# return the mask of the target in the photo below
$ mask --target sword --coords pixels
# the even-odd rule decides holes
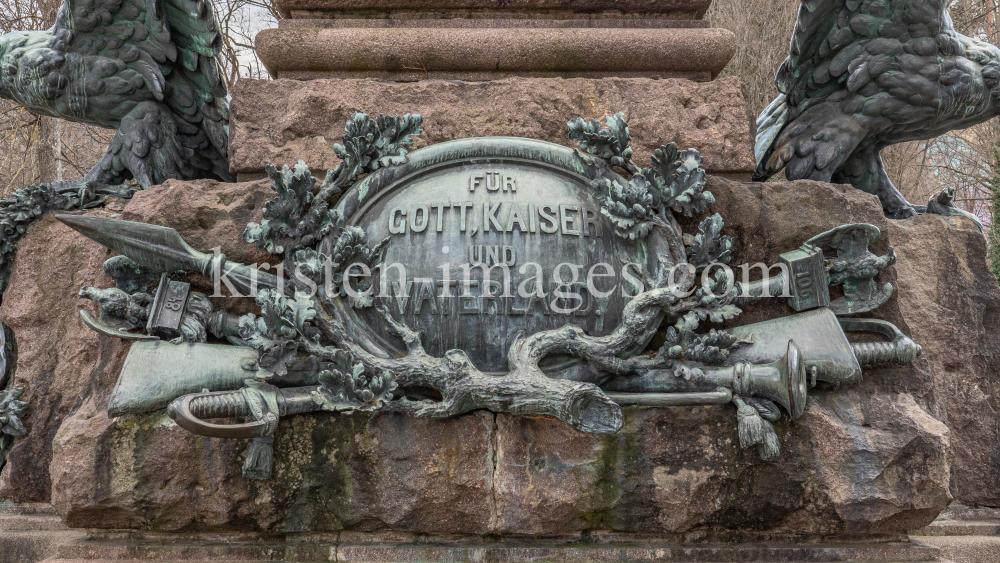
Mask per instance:
[[[223,277],[227,278],[237,290],[252,294],[259,288],[277,289],[281,283],[275,275],[238,263],[228,261],[223,253],[211,254],[197,251],[184,241],[175,229],[151,224],[109,218],[80,215],[58,214],[56,218],[76,231],[108,248],[126,256],[142,266],[158,272],[171,272],[179,270],[193,270],[217,282]],[[282,279],[285,291],[292,292],[292,286]]]

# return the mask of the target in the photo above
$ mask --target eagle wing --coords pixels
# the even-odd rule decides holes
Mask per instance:
[[[77,55],[88,60],[87,73],[76,95],[82,98],[106,96],[108,103],[127,96],[143,86],[189,126],[180,125],[180,131],[191,145],[198,145],[204,137],[225,156],[228,137],[228,111],[227,90],[217,58],[221,49],[222,37],[215,20],[210,0],[65,0],[57,17],[49,47],[70,56]],[[197,150],[206,147],[190,146]]]
[[[853,114],[863,117],[862,121],[890,118],[895,121],[926,119],[927,111],[942,103],[939,87],[940,72],[928,72],[927,57],[962,53],[962,46],[941,0],[802,0],[788,56],[777,71],[776,82],[780,95],[759,117],[755,150],[758,161],[758,176],[770,176],[795,159],[796,177],[805,177],[807,169],[821,170],[834,168],[843,163],[868,129],[856,119],[849,123]],[[840,103],[840,111],[816,110],[826,122],[816,128],[794,121],[815,106],[827,101]]]

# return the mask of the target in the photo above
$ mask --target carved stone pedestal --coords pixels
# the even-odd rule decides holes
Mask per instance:
[[[291,164],[301,158],[318,173],[336,164],[331,145],[339,141],[346,118],[354,111],[393,114],[412,112],[423,114],[426,134],[417,145],[470,136],[522,136],[571,145],[564,132],[566,121],[576,116],[593,118],[624,111],[631,127],[638,160],[644,161],[661,143],[675,141],[683,148],[697,148],[703,155],[707,172],[747,179],[754,168],[746,106],[737,80],[709,81],[723,69],[735,51],[735,38],[728,30],[710,28],[703,18],[709,0],[675,0],[636,2],[548,0],[536,1],[456,0],[401,1],[351,0],[282,0],[276,3],[286,16],[277,29],[264,30],[257,38],[258,53],[276,81],[241,80],[234,95],[231,152],[232,169],[242,181],[262,176],[264,163]]]
[[[675,77],[708,80],[720,72],[735,52],[735,36],[727,30],[709,28],[701,18],[711,2],[704,0],[679,0],[636,2],[547,0],[540,2],[501,2],[490,0],[381,1],[377,0],[279,0],[276,4],[287,17],[278,28],[260,32],[256,41],[260,58],[275,78],[381,78],[397,81],[436,79],[475,81],[517,76],[592,77],[622,76],[660,78]]]
[[[577,538],[552,538],[544,540],[516,539],[502,541],[458,540],[447,538],[411,538],[364,534],[316,535],[293,535],[277,538],[245,534],[194,534],[183,536],[142,533],[95,533],[89,538],[60,545],[50,563],[68,563],[82,561],[101,563],[164,561],[204,562],[215,561],[314,563],[329,561],[361,563],[412,562],[445,563],[460,561],[489,561],[499,563],[525,563],[539,561],[554,563],[628,563],[638,561],[673,563],[835,563],[840,562],[871,563],[944,563],[936,547],[910,542],[893,542],[871,545],[853,543],[808,544],[761,544],[678,546],[663,542],[654,537],[636,538],[592,538],[582,542]]]
[[[755,541],[803,541],[816,538],[902,539],[907,531],[926,526],[950,503],[955,484],[979,483],[975,493],[984,498],[992,485],[979,479],[968,458],[950,454],[993,439],[986,424],[950,429],[931,413],[947,413],[948,420],[973,420],[991,404],[952,401],[989,381],[976,358],[994,348],[997,336],[980,332],[974,324],[961,325],[964,363],[948,350],[956,345],[930,335],[946,327],[926,318],[927,284],[902,284],[885,317],[919,337],[926,355],[909,366],[873,371],[857,388],[811,392],[804,416],[777,424],[782,453],[774,463],[740,449],[732,407],[627,408],[623,432],[608,438],[578,433],[559,421],[477,412],[446,420],[420,419],[397,414],[343,416],[303,415],[283,420],[276,435],[274,473],[270,481],[253,481],[240,476],[246,442],[196,437],[175,426],[163,412],[109,420],[106,407],[123,359],[120,343],[109,340],[88,360],[92,375],[81,388],[51,380],[49,387],[79,400],[64,417],[53,442],[51,463],[38,466],[24,455],[13,456],[13,476],[50,471],[53,504],[70,526],[172,532],[397,532],[430,536],[507,537],[593,534],[603,530],[632,534],[655,534],[658,542]],[[977,258],[959,263],[985,272],[982,238],[971,225],[929,216],[900,225],[883,219],[876,198],[849,187],[806,182],[768,184],[767,189],[710,177],[708,187],[717,196],[716,210],[731,219],[730,233],[739,238],[738,260],[769,262],[818,231],[853,220],[879,224],[900,255],[898,268],[919,279],[912,270],[927,264],[924,254],[971,244]],[[233,233],[234,222],[252,220],[270,191],[265,181],[245,184],[198,183],[197,198],[184,195],[195,186],[173,182],[138,194],[121,217],[173,225],[197,248],[211,248],[213,236],[226,254],[248,262],[259,260]],[[971,306],[1000,311],[1000,289],[969,287],[962,298],[937,300],[937,318],[966,313]],[[105,253],[57,222],[41,222],[25,242],[58,240],[83,256]],[[13,318],[26,326],[37,316],[77,317],[75,304],[53,296],[51,302],[39,298]],[[775,303],[749,309],[743,314],[753,321],[785,312],[785,303]],[[47,375],[37,360],[18,375],[41,386]],[[47,339],[92,338],[81,324],[79,329]],[[25,358],[40,358],[46,351],[33,345],[24,350]],[[949,380],[957,391],[942,392]]]
[[[587,79],[535,78],[511,78],[482,82],[441,81],[393,82],[364,79],[239,81],[232,106],[231,166],[241,181],[263,177],[264,164],[291,165],[302,158],[320,178],[338,163],[332,144],[341,142],[345,122],[354,111],[400,115],[411,111],[423,115],[425,134],[417,138],[416,147],[464,137],[487,136],[514,136],[538,139],[574,147],[566,133],[566,122],[576,115],[595,119],[621,111],[627,115],[637,161],[645,163],[660,144],[673,141],[681,147],[699,149],[707,173],[747,180],[754,167],[745,103],[738,79],[726,78],[704,83],[680,79],[618,78]]]

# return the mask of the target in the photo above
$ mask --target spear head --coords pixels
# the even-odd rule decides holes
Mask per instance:
[[[280,282],[276,276],[239,263],[227,263],[224,253],[211,254],[198,251],[187,244],[174,228],[110,218],[80,215],[58,214],[56,218],[85,236],[131,259],[141,266],[157,272],[171,272],[179,270],[193,270],[215,281],[224,276],[237,290],[251,293],[260,288],[276,288]]]
[[[87,237],[131,259],[141,266],[160,272],[170,272],[178,270],[194,270],[207,276],[211,275],[213,255],[197,251],[185,242],[175,229],[156,225],[109,218],[80,215],[58,214],[56,218]]]

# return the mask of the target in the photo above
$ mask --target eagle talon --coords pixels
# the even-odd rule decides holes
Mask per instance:
[[[93,186],[90,182],[86,182],[79,190],[78,195],[80,202],[80,208],[88,208],[88,204],[93,196]]]
[[[125,199],[130,199],[138,192],[144,189],[140,186],[129,184],[120,184],[116,185],[101,185],[95,189],[95,193],[100,196],[103,202],[103,196],[110,196]]]
[[[954,188],[948,187],[934,194],[930,199],[926,208],[925,213],[930,213],[948,217],[953,216],[963,216],[970,219],[978,226],[981,231],[984,228],[980,220],[975,215],[956,206],[954,202]]]
[[[141,187],[129,184],[106,184],[83,178],[76,180],[51,182],[51,185],[56,194],[74,196],[79,200],[78,208],[83,209],[88,209],[104,205],[107,196],[129,199],[138,191],[142,191]]]
[[[916,216],[922,212],[915,206],[905,206],[893,210],[885,209],[884,212],[887,217],[893,219],[904,219]]]

